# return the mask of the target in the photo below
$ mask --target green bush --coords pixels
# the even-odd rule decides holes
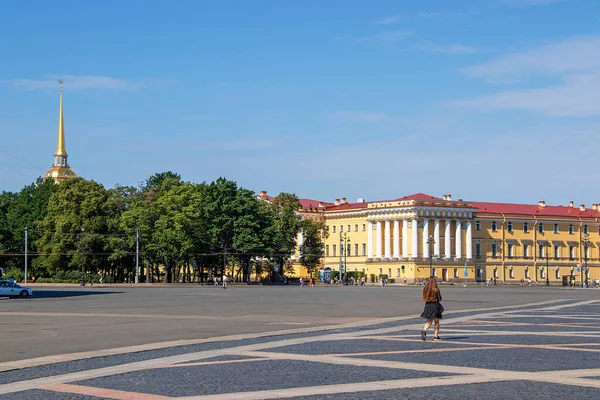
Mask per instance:
[[[389,283],[395,283],[395,279],[393,278],[389,279],[386,281]]]

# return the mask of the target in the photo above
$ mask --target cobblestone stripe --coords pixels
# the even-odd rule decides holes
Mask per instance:
[[[161,396],[143,393],[131,392],[86,386],[63,384],[59,384],[55,385],[51,385],[40,389],[62,393],[71,394],[75,394],[118,400],[161,400],[170,399],[170,397]]]
[[[382,391],[393,389],[442,386],[451,385],[459,385],[481,383],[502,380],[497,378],[482,376],[458,376],[454,377],[445,377],[423,378],[401,380],[369,382],[344,384],[302,387],[298,388],[282,389],[210,395],[179,397],[174,399],[183,400],[251,400],[274,399],[295,397],[317,395],[326,395],[340,393],[353,393],[357,392]],[[384,391],[381,395],[385,396]]]

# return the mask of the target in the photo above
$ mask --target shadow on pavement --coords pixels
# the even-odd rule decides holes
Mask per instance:
[[[77,290],[52,290],[34,289],[33,297],[30,299],[51,298],[78,297],[83,296],[103,295],[110,294],[118,294],[124,292],[116,291],[97,291],[89,290],[91,291]]]

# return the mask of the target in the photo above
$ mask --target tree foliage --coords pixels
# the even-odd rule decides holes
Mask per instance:
[[[296,247],[297,236],[300,231],[304,233],[303,263],[314,270],[319,262],[315,257],[322,252],[322,226],[303,222],[298,212],[301,203],[294,194],[282,193],[268,201],[258,198],[254,193],[224,178],[208,183],[183,182],[179,174],[169,171],[152,175],[139,187],[119,186],[107,189],[97,182],[76,178],[57,185],[52,181],[39,180],[16,193],[0,192],[0,266],[23,269],[23,231],[28,227],[29,239],[28,250],[32,260],[30,276],[45,278],[75,276],[83,269],[86,275],[103,277],[105,282],[133,280],[136,263],[136,241],[139,245],[140,281],[202,281],[225,274],[225,267],[239,280],[249,281],[252,273],[264,273],[276,265],[279,273],[283,273]]]

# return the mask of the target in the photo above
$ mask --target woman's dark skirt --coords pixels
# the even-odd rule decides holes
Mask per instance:
[[[424,318],[428,320],[436,318],[442,318],[442,311],[441,306],[439,302],[426,302],[425,305],[423,313],[421,315],[422,318]]]

